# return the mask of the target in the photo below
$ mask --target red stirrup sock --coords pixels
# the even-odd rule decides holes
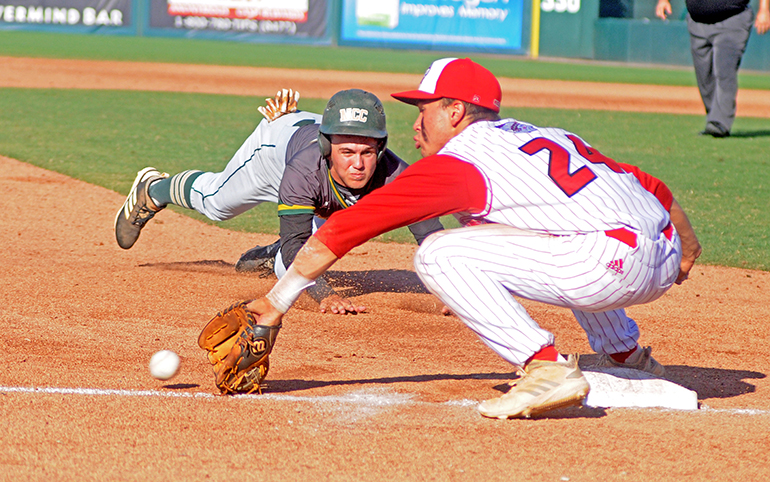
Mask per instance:
[[[551,361],[557,361],[560,359],[560,355],[553,345],[548,345],[540,350],[531,357],[526,363],[528,363],[534,360]]]
[[[612,359],[619,363],[623,363],[634,353],[635,353],[638,348],[638,345],[632,349],[628,351],[618,353],[609,355]]]

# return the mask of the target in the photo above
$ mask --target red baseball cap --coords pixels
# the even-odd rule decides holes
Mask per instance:
[[[423,100],[436,100],[442,98],[451,98],[488,108],[499,113],[502,94],[500,85],[497,79],[490,71],[469,59],[445,58],[434,61],[426,72],[417,90],[408,91],[391,94],[397,100],[414,105]]]

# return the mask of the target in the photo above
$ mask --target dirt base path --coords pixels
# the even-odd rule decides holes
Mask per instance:
[[[420,75],[361,72],[344,72],[311,70],[128,62],[0,57],[0,86],[30,88],[60,88],[146,90],[262,96],[273,96],[278,88],[292,88],[301,92],[306,98],[328,98],[340,89],[361,88],[371,91],[383,100],[390,99],[390,93],[417,88],[421,79]],[[501,78],[503,105],[517,107],[539,107],[610,110],[706,115],[696,87],[681,87]],[[741,89],[738,98],[738,116],[753,117],[770,117],[770,91]]]
[[[236,300],[264,294],[276,280],[236,273],[232,263],[249,247],[274,241],[272,236],[230,232],[165,210],[150,223],[133,249],[124,252],[114,242],[113,219],[123,195],[1,156],[0,279],[0,414],[4,422],[0,438],[0,469],[7,479],[34,480],[570,480],[765,480],[770,474],[767,435],[770,431],[770,383],[766,377],[770,346],[770,273],[704,266],[695,269],[691,279],[656,302],[628,310],[641,326],[643,344],[654,346],[654,356],[666,366],[669,379],[698,392],[699,411],[570,408],[541,419],[501,421],[480,418],[474,405],[503,391],[513,371],[454,317],[441,316],[439,303],[419,286],[411,265],[414,245],[365,243],[333,268],[338,288],[370,308],[370,313],[344,317],[318,314],[316,305],[304,296],[286,318],[273,355],[268,388],[263,396],[217,397],[210,370],[196,340],[200,329],[216,311]],[[533,317],[556,334],[560,351],[581,353],[589,363],[592,358],[585,337],[569,311],[525,302]],[[152,354],[161,349],[172,349],[182,357],[182,372],[168,383],[151,379],[146,367]]]

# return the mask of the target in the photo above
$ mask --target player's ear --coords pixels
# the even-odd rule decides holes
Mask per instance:
[[[465,105],[462,101],[456,100],[447,107],[452,127],[456,127],[465,119],[466,115],[466,109]]]

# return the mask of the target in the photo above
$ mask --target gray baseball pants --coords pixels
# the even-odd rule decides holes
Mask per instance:
[[[707,115],[707,123],[718,123],[729,131],[735,118],[738,87],[738,70],[745,51],[754,20],[754,12],[748,7],[746,10],[723,21],[712,24],[695,23],[687,14],[687,22],[691,43],[691,50],[697,82]]]

